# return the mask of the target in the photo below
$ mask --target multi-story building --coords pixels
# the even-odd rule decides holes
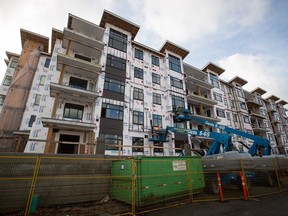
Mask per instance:
[[[7,66],[7,68],[3,78],[2,83],[0,87],[0,112],[1,112],[4,102],[6,96],[10,85],[11,85],[12,81],[12,77],[14,76],[15,70],[18,65],[19,55],[11,52],[6,52],[7,58],[9,59],[5,59],[5,62]]]
[[[261,108],[266,109],[265,103],[258,104],[254,103],[258,94],[262,95],[261,89],[250,92],[243,91],[243,86],[248,82],[238,76],[227,82],[218,78],[226,70],[210,62],[201,70],[183,62],[190,51],[170,41],[166,41],[158,51],[134,40],[140,28],[138,25],[105,10],[99,25],[90,22],[69,13],[67,26],[61,31],[52,28],[51,47],[51,53],[48,52],[49,38],[21,29],[21,38],[23,46],[23,50],[19,56],[11,53],[7,53],[9,65],[2,85],[0,95],[3,106],[1,115],[6,123],[9,119],[4,117],[4,112],[9,112],[9,116],[13,116],[13,111],[17,110],[13,119],[13,128],[10,124],[0,124],[1,141],[10,133],[10,141],[17,136],[22,135],[22,146],[25,138],[25,152],[40,153],[90,154],[103,153],[110,155],[177,155],[182,152],[183,146],[187,143],[194,149],[208,148],[213,139],[200,137],[192,138],[186,134],[176,133],[168,133],[168,141],[154,143],[148,139],[152,136],[152,128],[164,128],[168,126],[191,129],[220,132],[219,130],[193,122],[174,122],[175,111],[181,109],[188,109],[196,116],[206,120],[230,126],[243,131],[264,137],[271,131],[275,131],[279,126],[263,129],[263,125],[270,125],[270,119],[261,115]],[[241,147],[241,142],[250,145],[250,141],[233,135],[233,139],[239,150],[244,151]],[[283,115],[282,126],[287,119],[283,113],[284,100],[276,104]],[[3,151],[22,151],[14,142],[15,148],[3,148]],[[9,83],[9,75],[12,83],[4,92],[5,84]],[[24,98],[21,103],[10,98]],[[16,70],[11,69],[17,64],[16,60],[20,61]],[[26,74],[23,80],[21,74]],[[286,129],[287,124],[282,129]]]

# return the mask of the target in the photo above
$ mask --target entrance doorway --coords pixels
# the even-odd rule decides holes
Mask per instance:
[[[58,149],[57,153],[68,154],[78,154],[78,149],[79,145],[80,137],[79,135],[74,135],[60,134],[59,142],[60,141],[65,142],[69,142],[69,144],[63,143],[59,143],[58,145]],[[71,144],[74,143],[76,144]]]

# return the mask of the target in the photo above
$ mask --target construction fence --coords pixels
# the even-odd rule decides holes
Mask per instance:
[[[205,159],[198,157],[148,157],[140,156],[129,158],[114,158],[101,156],[25,154],[12,154],[0,153],[0,215],[11,215],[98,215],[102,214],[119,215],[133,215],[188,203],[216,201],[224,201],[234,199],[243,199],[249,202],[249,198],[278,193],[288,189],[288,163],[286,157],[253,158],[236,160],[232,159]]]

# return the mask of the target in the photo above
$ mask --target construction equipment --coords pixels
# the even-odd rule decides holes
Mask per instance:
[[[271,155],[271,151],[270,140],[248,133],[223,125],[200,118],[193,115],[188,109],[184,109],[181,113],[177,113],[174,117],[174,121],[177,122],[184,122],[192,120],[207,126],[213,127],[225,132],[228,134],[233,134],[253,140],[253,143],[251,147],[250,147],[243,145],[249,149],[248,153],[252,156],[252,157],[258,155],[258,150],[261,149],[260,154],[267,155]],[[212,144],[210,149],[208,149],[212,151],[208,151],[208,155],[212,155],[214,154],[221,153],[220,152],[219,148],[217,151],[218,146],[213,146],[213,144]],[[231,150],[232,146],[233,146],[232,142],[227,144],[226,148],[223,148],[223,152]]]
[[[167,126],[166,129],[157,128],[157,130],[153,129],[152,130],[152,137],[148,139],[148,140],[153,142],[157,144],[158,143],[162,143],[170,141],[167,138],[168,132],[175,133],[179,133],[186,134],[192,137],[199,136],[209,138],[213,138],[214,140],[211,146],[212,147],[208,149],[209,154],[215,154],[220,153],[221,145],[225,151],[231,151],[233,146],[232,142],[232,138],[231,135],[227,134],[220,133],[214,132],[197,130],[191,129],[179,128]]]

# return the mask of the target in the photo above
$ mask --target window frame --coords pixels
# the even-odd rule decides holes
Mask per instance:
[[[213,92],[214,101],[215,100],[221,102],[223,102],[223,98],[222,97],[224,96],[216,92]]]
[[[160,64],[159,57],[155,56],[156,55],[151,55],[151,61],[152,65],[159,66],[160,66]]]
[[[225,110],[220,108],[216,108],[216,113],[217,117],[224,118],[226,118],[225,114]],[[222,115],[219,114],[224,114]]]
[[[133,124],[138,125],[144,125],[144,112],[139,111],[135,111],[134,109],[133,114]]]
[[[220,88],[219,77],[216,75],[212,73],[209,73],[209,75],[210,81],[213,86],[217,88]]]
[[[161,105],[162,103],[161,94],[154,92],[153,92],[152,96],[153,94],[153,104]]]
[[[152,83],[161,85],[161,76],[160,75],[156,73],[152,73]]]
[[[3,106],[4,104],[4,100],[5,102],[6,95],[2,95],[1,93],[0,98],[0,106]]]
[[[133,93],[133,99],[140,100],[140,101],[144,101],[144,93],[143,89],[135,87],[134,86]]]
[[[122,58],[120,58],[116,56],[110,55],[112,54],[107,54],[107,56],[106,65],[126,72],[126,60]]]
[[[104,84],[104,90],[115,92],[119,93],[120,94],[124,94],[125,92],[125,82],[114,79],[113,78],[105,77]],[[113,86],[117,88],[118,90],[119,88],[119,91],[115,90],[112,90],[115,88],[112,88]]]
[[[6,86],[10,86],[12,82],[12,78],[13,80],[12,76],[6,75],[3,81],[3,85]]]
[[[240,102],[242,101],[239,102],[240,108],[240,109],[245,110],[247,110],[247,107],[245,102]]]
[[[123,120],[124,112],[124,107],[119,105],[116,105],[108,103],[103,102],[102,104],[101,113],[101,117],[109,119],[122,120]],[[116,118],[116,115],[112,115],[113,113],[115,114],[115,111],[118,116]]]
[[[103,138],[105,143],[106,144],[115,145],[117,146],[106,146],[105,144],[105,150],[115,150],[119,151],[119,146],[122,151],[123,141],[123,137],[120,135],[116,134],[100,133],[99,136],[99,138]],[[114,142],[113,143],[109,142],[109,140]],[[120,143],[120,147],[119,145]]]
[[[169,54],[168,53],[169,65],[169,69],[176,72],[181,73],[182,73],[181,62],[180,58],[177,57],[173,55]]]
[[[183,81],[182,80],[172,76],[170,76],[171,87],[172,86],[176,88],[183,89]]]
[[[243,115],[243,122],[249,124],[250,124],[250,119],[248,115]]]
[[[144,146],[144,138],[142,137],[132,137],[132,152],[139,152],[143,153],[144,152],[144,148],[135,148],[135,146],[145,147]]]
[[[126,53],[127,51],[128,37],[127,35],[112,28],[110,28],[109,35],[108,46],[115,49]]]
[[[35,96],[34,105],[39,106],[40,104],[41,98],[41,94],[35,94]]]
[[[151,126],[155,127],[159,127],[162,128],[163,121],[162,120],[162,115],[154,114],[152,116],[153,121],[153,125]]]
[[[177,105],[179,108],[185,108],[185,99],[182,97],[177,96],[175,95],[171,95],[172,100],[172,104],[173,110],[176,109]]]
[[[144,77],[143,79],[144,75],[144,70],[143,69],[138,67],[134,67],[134,76],[135,78],[142,79],[143,81]]]
[[[72,119],[82,120],[83,118],[84,110],[84,106],[82,105],[69,103],[65,103],[63,111],[63,118],[67,118]],[[71,114],[72,111],[73,113],[73,110],[77,110],[77,114],[76,117],[73,117]],[[70,110],[69,111],[68,115],[66,115],[66,110]],[[77,109],[77,107],[79,108],[83,108],[81,109]]]
[[[143,60],[144,58],[144,54],[143,50],[141,50],[137,48],[135,48],[134,53],[134,57],[140,60]]]

